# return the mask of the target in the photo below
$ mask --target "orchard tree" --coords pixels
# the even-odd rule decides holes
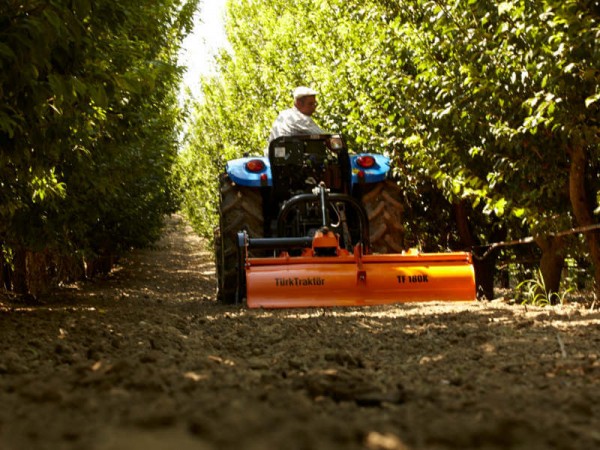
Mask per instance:
[[[565,252],[565,239],[550,234],[574,225],[588,226],[593,224],[594,198],[587,192],[598,192],[598,65],[600,61],[595,40],[598,30],[598,7],[596,2],[476,2],[448,4],[443,2],[406,2],[414,6],[395,10],[401,22],[422,42],[417,58],[423,66],[419,74],[432,94],[424,109],[423,131],[409,138],[410,147],[429,155],[431,148],[437,148],[435,165],[443,169],[432,174],[439,184],[453,187],[455,195],[485,204],[485,212],[520,219],[535,236],[542,251],[541,267],[548,289],[557,291]],[[587,232],[589,251],[596,268],[597,286],[599,281],[598,232]]]
[[[61,266],[82,266],[72,262],[85,257],[92,267],[98,257],[111,259],[121,249],[149,242],[157,237],[163,214],[176,208],[169,180],[177,149],[179,113],[176,95],[181,71],[176,62],[178,46],[189,29],[198,1],[168,0],[125,3],[112,0],[61,2],[57,1],[9,1],[0,6],[0,89],[3,99],[0,109],[0,240],[7,267],[13,267],[11,276],[3,280],[6,286],[21,294],[33,290],[32,281],[62,272]],[[35,276],[30,272],[30,267],[37,267]]]

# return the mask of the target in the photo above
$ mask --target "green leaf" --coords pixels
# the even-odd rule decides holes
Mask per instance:
[[[513,215],[518,218],[519,218],[523,217],[525,213],[525,209],[523,208],[513,208],[512,211]]]
[[[0,43],[0,56],[1,56],[10,61],[15,60],[16,56],[13,50],[7,45],[1,42]]]
[[[600,100],[600,93],[597,93],[597,94],[590,96],[585,99],[585,104],[586,108],[588,108],[593,104],[599,100]]]
[[[499,2],[497,9],[499,15],[503,15],[504,14],[511,11],[514,7],[513,3],[509,1]]]
[[[506,205],[507,205],[507,201],[505,198],[501,198],[501,199],[494,203],[493,208],[494,212],[497,216],[501,216],[504,214]]]

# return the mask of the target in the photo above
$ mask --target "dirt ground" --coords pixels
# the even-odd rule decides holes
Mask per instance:
[[[411,304],[369,308],[262,311],[214,303],[214,268],[209,250],[180,217],[172,217],[163,238],[154,249],[134,252],[106,279],[66,287],[35,306],[0,300],[0,450],[61,449],[110,450],[203,449],[372,449],[600,449],[600,312],[589,305],[573,304],[546,308],[526,307],[499,300],[466,304]]]

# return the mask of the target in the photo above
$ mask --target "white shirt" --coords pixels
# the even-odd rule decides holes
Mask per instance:
[[[273,125],[269,138],[269,142],[281,136],[305,135],[322,134],[326,134],[314,121],[311,117],[302,113],[295,106],[281,112],[278,116]]]

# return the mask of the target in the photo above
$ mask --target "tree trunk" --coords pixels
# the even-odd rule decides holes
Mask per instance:
[[[15,252],[13,259],[13,263],[14,267],[12,275],[12,288],[13,292],[20,295],[24,295],[28,293],[27,280],[26,250],[20,246]]]
[[[5,259],[6,256],[0,248],[0,286],[7,291],[11,289],[10,274],[10,268]]]
[[[477,254],[475,247],[480,244],[473,235],[469,225],[468,214],[465,201],[462,201],[454,204],[454,210],[458,231],[462,244],[473,252],[473,264],[475,272],[477,294],[477,298],[492,300],[494,297],[494,278],[496,262],[498,254],[497,249],[491,251],[483,258]]]
[[[30,294],[35,298],[48,293],[53,286],[53,281],[50,273],[53,263],[52,253],[47,249],[40,252],[33,252],[29,251],[26,253],[27,273],[27,287]]]
[[[585,149],[580,143],[570,148],[571,161],[569,179],[569,188],[570,200],[574,215],[579,226],[589,226],[594,224],[593,212],[593,206],[586,193],[585,178],[585,173],[588,162],[588,156]],[[585,233],[594,269],[595,288],[596,292],[596,298],[600,298],[600,231],[596,230],[592,230]]]
[[[542,251],[542,256],[540,262],[540,268],[546,291],[545,294],[550,298],[552,293],[558,293],[559,291],[562,273],[565,257],[562,250],[566,247],[564,241],[561,237],[546,236],[536,238],[536,242]]]

